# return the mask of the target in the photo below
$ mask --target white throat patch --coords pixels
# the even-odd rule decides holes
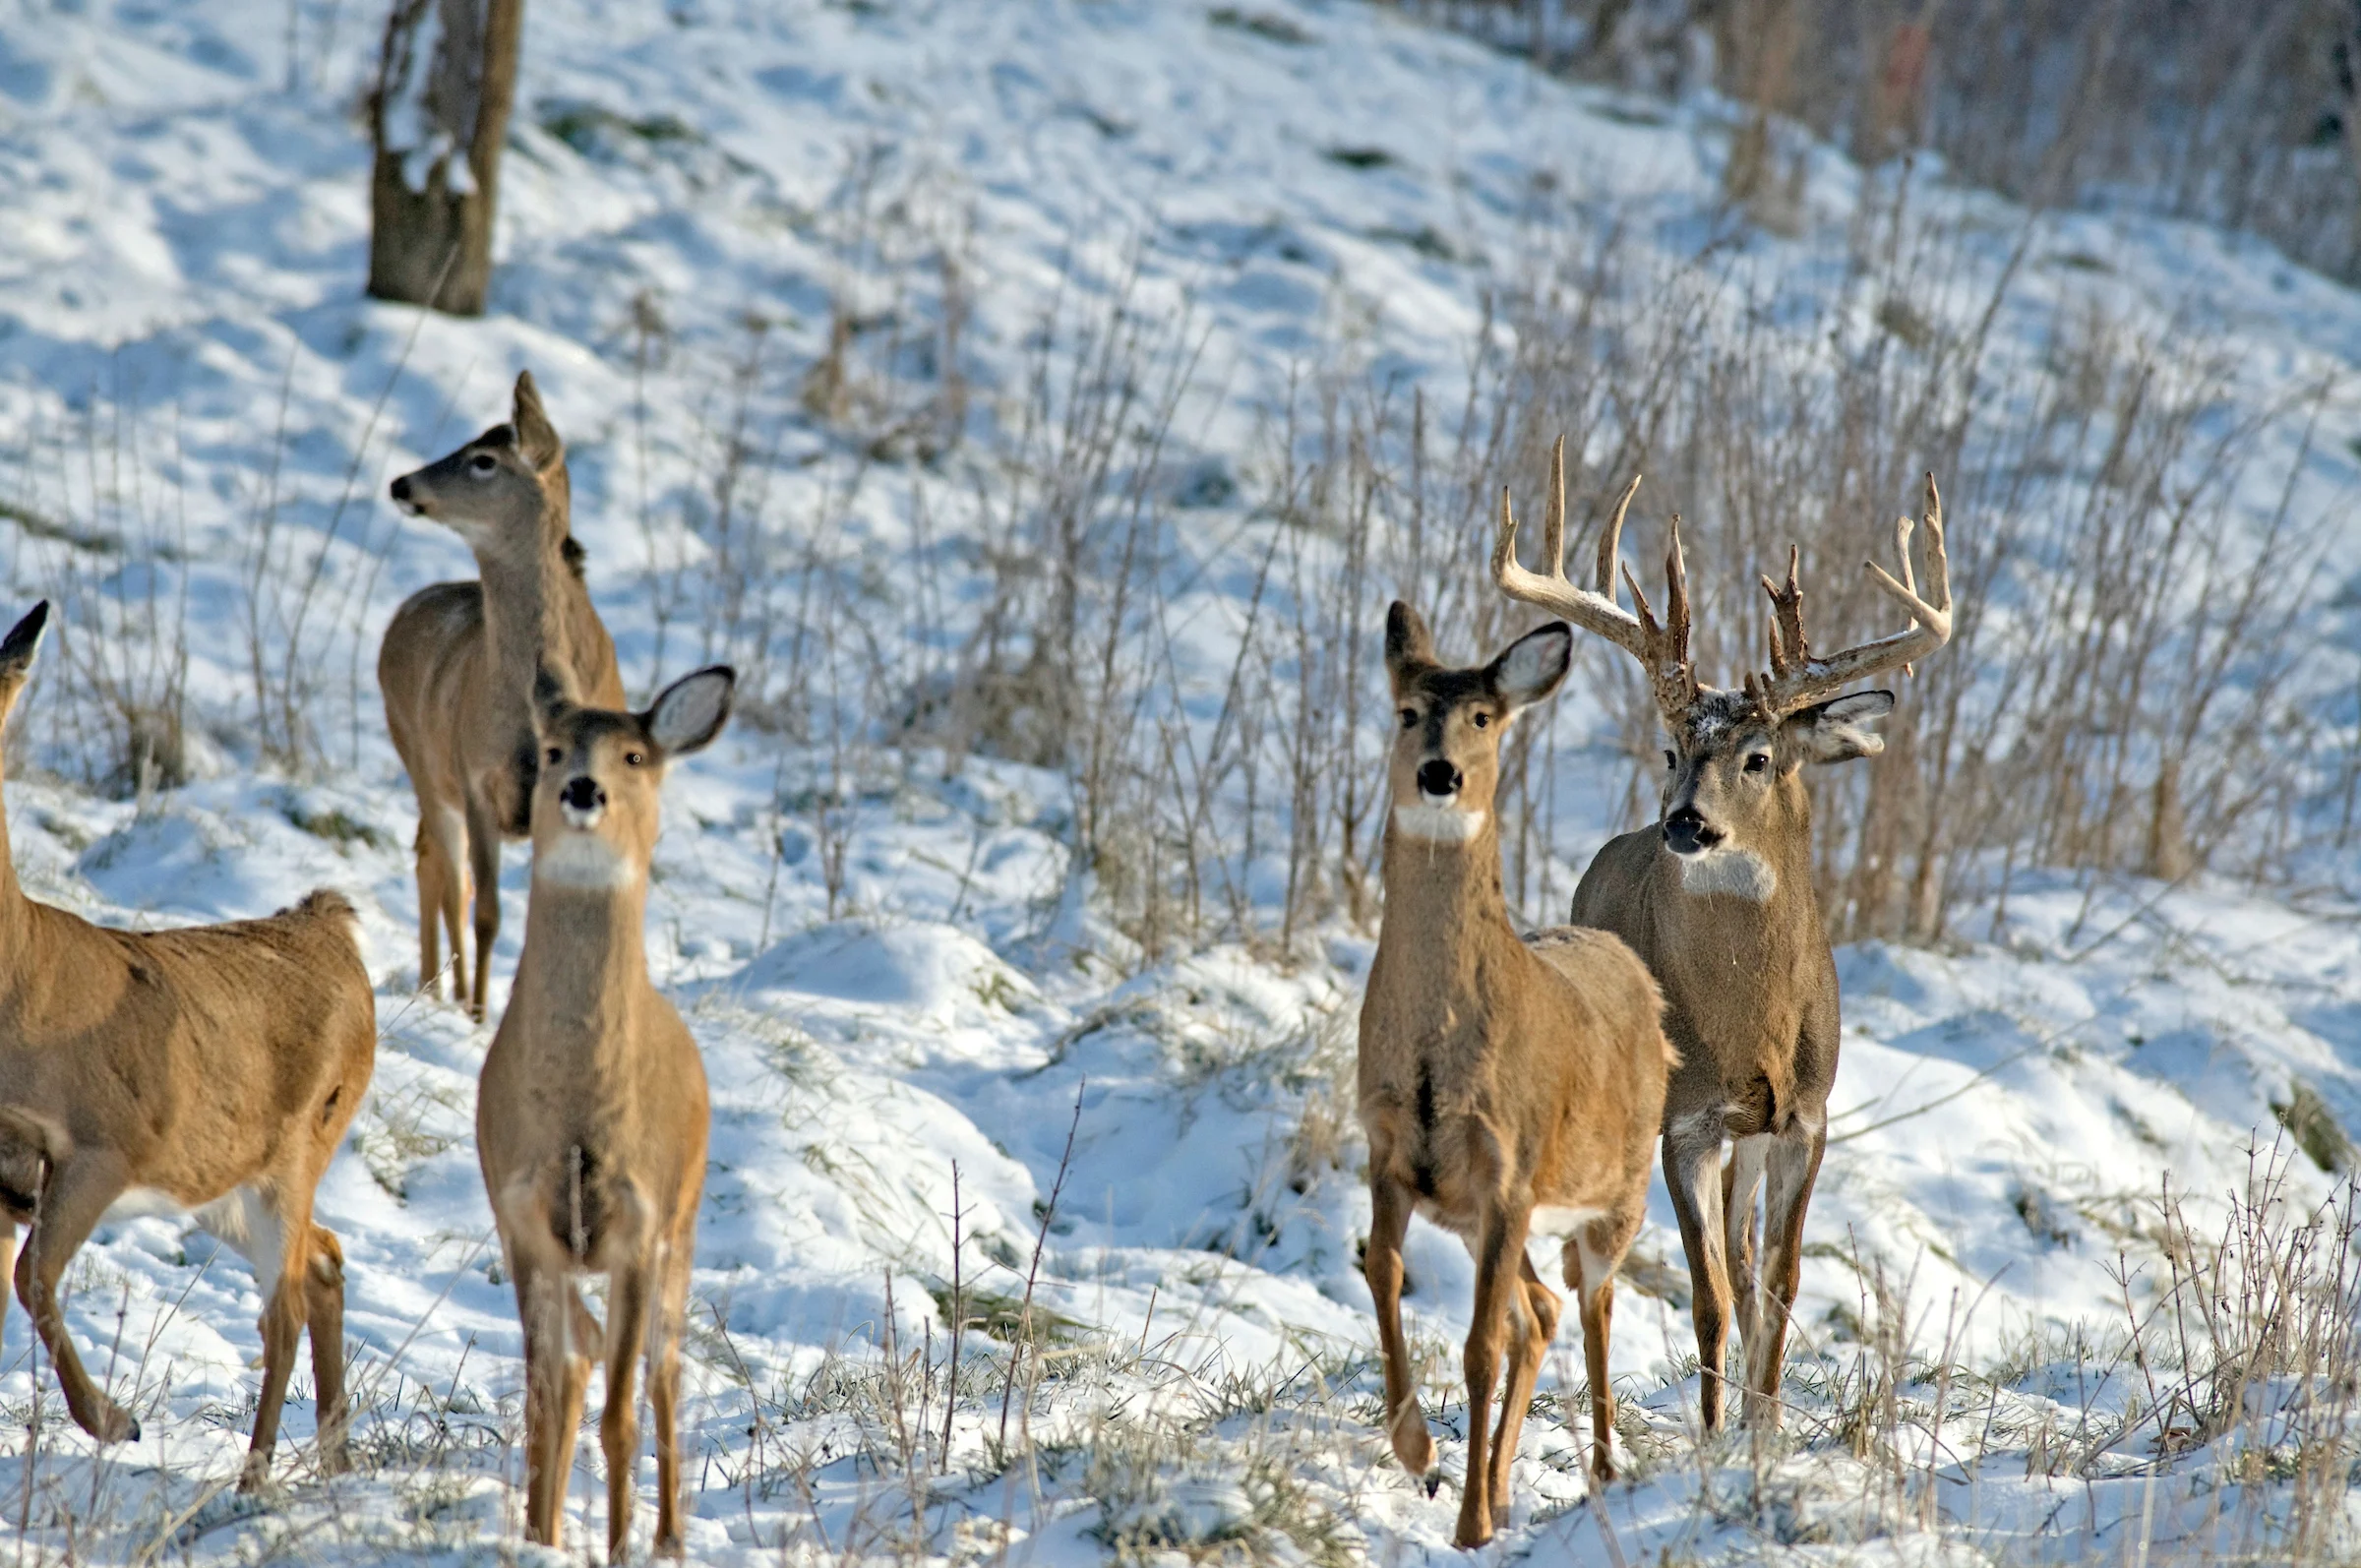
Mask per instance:
[[[533,880],[562,887],[589,890],[625,890],[635,886],[639,875],[636,864],[592,833],[570,831],[556,837],[544,848],[536,848],[532,870]]]
[[[1471,843],[1481,834],[1487,820],[1487,813],[1423,804],[1396,805],[1393,812],[1393,827],[1407,837],[1430,843],[1453,844]]]
[[[1718,848],[1679,858],[1682,891],[1695,895],[1724,894],[1758,903],[1768,903],[1778,888],[1778,874],[1769,862],[1753,852],[1741,849]]]

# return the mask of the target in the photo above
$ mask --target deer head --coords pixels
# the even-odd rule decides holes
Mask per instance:
[[[1895,705],[1891,691],[1839,694],[1848,684],[1931,654],[1951,635],[1952,610],[1940,498],[1929,474],[1924,511],[1927,598],[1918,593],[1909,559],[1910,518],[1897,522],[1900,579],[1869,562],[1870,580],[1903,608],[1912,624],[1903,631],[1822,657],[1808,650],[1796,555],[1792,553],[1785,586],[1761,578],[1771,601],[1768,669],[1748,674],[1738,690],[1706,688],[1696,680],[1689,652],[1690,607],[1677,516],[1671,521],[1663,621],[1618,557],[1620,530],[1640,479],[1626,487],[1600,540],[1591,586],[1575,585],[1563,572],[1565,502],[1562,439],[1557,446],[1544,534],[1544,572],[1528,572],[1516,562],[1517,525],[1504,490],[1492,568],[1495,581],[1510,597],[1555,613],[1631,652],[1646,670],[1670,738],[1660,818],[1665,846],[1681,862],[1683,885],[1693,891],[1730,893],[1767,902],[1785,867],[1802,868],[1808,851],[1809,806],[1799,775],[1800,766],[1877,754],[1885,744],[1872,725]],[[1618,570],[1635,605],[1628,613],[1615,600]]]
[[[535,684],[534,726],[540,763],[531,815],[536,888],[549,885],[615,892],[636,887],[643,877],[659,826],[659,790],[670,760],[702,749],[717,736],[727,719],[734,694],[734,670],[718,664],[693,673],[668,686],[646,711],[626,712],[579,705],[572,700],[560,677],[544,668]]]
[[[1429,631],[1415,610],[1398,600],[1389,610],[1384,653],[1396,706],[1397,730],[1390,760],[1395,827],[1413,837],[1434,842],[1465,843],[1478,839],[1490,819],[1497,785],[1499,743],[1518,710],[1549,695],[1561,682],[1570,664],[1572,634],[1563,623],[1546,626],[1527,634],[1481,668],[1454,669],[1437,663]]]
[[[554,516],[562,534],[567,519],[569,495],[564,444],[546,414],[529,372],[521,372],[514,390],[512,422],[491,428],[443,458],[392,481],[391,497],[405,513],[444,523],[479,552],[531,560],[544,518]]]

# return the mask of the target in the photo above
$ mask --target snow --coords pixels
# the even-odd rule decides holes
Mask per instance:
[[[667,567],[713,548],[670,523],[729,421],[731,367],[756,352],[763,514],[835,536],[884,583],[861,612],[898,659],[955,644],[986,582],[980,567],[918,605],[916,492],[953,484],[850,451],[795,401],[836,305],[938,322],[945,283],[908,298],[928,246],[959,252],[982,400],[1021,391],[1036,327],[1068,296],[1132,294],[1155,354],[1198,356],[1177,468],[1207,521],[1176,574],[1171,653],[1191,695],[1217,708],[1254,584],[1236,489],[1296,368],[1339,348],[1450,403],[1494,279],[1554,211],[1616,212],[1669,258],[1709,237],[1725,132],[1711,104],[1639,104],[1557,82],[1382,7],[1272,0],[1260,10],[1131,0],[533,1],[488,317],[461,323],[364,300],[368,152],[350,115],[377,41],[374,13],[331,0],[0,0],[0,503],[14,599],[57,595],[67,616],[7,746],[13,852],[33,896],[133,927],[250,916],[333,884],[356,902],[384,1032],[371,1098],[319,1199],[346,1253],[359,1475],[313,1475],[309,1372],[297,1374],[272,1495],[231,1503],[254,1390],[259,1299],[244,1265],[175,1218],[110,1221],[75,1265],[71,1330],[148,1435],[101,1453],[67,1421],[12,1306],[0,1365],[0,1498],[49,1555],[349,1559],[515,1541],[520,1503],[518,1333],[469,1138],[486,1031],[416,992],[413,811],[367,676],[378,633],[408,591],[473,570],[457,540],[386,505],[384,482],[506,416],[507,384],[529,366],[571,450],[576,533],[635,695],[718,653],[713,616],[660,610]],[[1058,772],[924,750],[838,759],[742,723],[671,772],[649,899],[650,960],[705,1050],[715,1111],[693,1301],[685,1441],[694,1560],[888,1558],[916,1509],[924,1557],[1066,1563],[1250,1544],[1273,1560],[1450,1561],[1459,1405],[1429,1406],[1454,1480],[1432,1501],[1384,1454],[1352,1134],[1335,1164],[1317,1131],[1347,1087],[1366,934],[1335,926],[1310,961],[1229,945],[1142,962],[1092,910]],[[2166,1554],[2281,1515],[2288,1489],[2212,1487],[2227,1451],[2157,1467],[2130,1440],[2083,1476],[2032,1457],[2089,1405],[2070,1344],[2123,1329],[2122,1251],[2150,1299],[2163,1184],[2215,1217],[2300,1087],[2361,1128],[2361,925],[2343,899],[2033,874],[1942,951],[1861,944],[1839,952],[1846,1033],[1795,1333],[1799,1407],[1825,1408],[1885,1282],[1907,1283],[1912,1347],[2020,1371],[1956,1417],[2016,1434],[1989,1468],[1920,1456],[1928,1513],[1828,1441],[1752,1462],[1743,1443],[1695,1449],[1685,1269],[1660,1183],[1612,1347],[1644,1476],[1594,1511],[1557,1406],[1531,1420],[1502,1554],[1555,1563],[1844,1546],[1871,1559],[2121,1551],[2136,1531]],[[2090,257],[2127,321],[2201,327],[2236,351],[2228,394],[2262,446],[2292,452],[2305,417],[2279,394],[2361,362],[2361,299],[2239,237],[2133,216],[2058,215],[2037,230],[2041,255]],[[101,615],[187,634],[191,783],[135,801],[83,788],[59,670]],[[884,1390],[925,1407],[938,1445],[950,1287],[1013,1311],[1037,1242],[1054,1375],[1013,1400],[1029,1459],[1001,1464],[1002,1345],[968,1334],[948,1470],[905,1484]],[[318,562],[319,592],[263,599],[327,765],[289,769],[252,696],[247,582],[298,578]],[[1834,291],[1861,171],[1816,152],[1804,234],[1755,253],[1795,291]],[[1448,1384],[1473,1278],[1459,1243],[1420,1224],[1407,1248],[1414,1335]],[[1977,310],[2023,216],[1931,171],[1928,197],[1986,226],[1927,308]],[[1621,822],[1604,782],[1568,788],[1558,884]],[[2361,467],[2331,442],[2292,481],[2299,514],[2347,502]],[[510,849],[492,1002],[502,1002],[523,928],[526,851]],[[605,1502],[587,1445],[568,1504],[574,1550],[602,1538]],[[2010,302],[2028,321],[2065,307],[2069,268],[2029,268]],[[1595,732],[1597,696],[1570,689],[1545,722],[1569,745]],[[117,544],[76,553],[28,517],[89,519]],[[2326,1200],[2332,1178],[2282,1147],[2290,1203]],[[1546,1399],[1581,1380],[1571,1320],[1543,1380]],[[2351,685],[2351,650],[2325,637],[2317,686]],[[2361,429],[2361,405],[2339,385],[2323,420]]]

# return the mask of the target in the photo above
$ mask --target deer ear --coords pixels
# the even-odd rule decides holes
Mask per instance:
[[[641,718],[653,742],[670,757],[701,750],[717,736],[728,718],[734,694],[735,672],[730,666],[716,664],[684,677],[667,687]]]
[[[1882,754],[1886,740],[1871,727],[1895,707],[1895,694],[1881,690],[1845,695],[1801,710],[1786,720],[1786,731],[1799,742],[1804,760],[1830,764]]]
[[[1572,634],[1568,624],[1557,621],[1530,633],[1501,653],[1485,670],[1485,677],[1494,694],[1513,709],[1526,707],[1550,695],[1564,679],[1570,665]]]
[[[512,422],[520,454],[538,471],[550,468],[563,460],[565,452],[564,443],[546,413],[530,371],[521,371],[515,386]]]
[[[0,641],[0,721],[4,721],[10,708],[30,673],[48,619],[49,603],[45,600],[39,602],[17,623]]]
[[[1397,600],[1389,607],[1385,643],[1385,662],[1390,675],[1398,681],[1406,670],[1418,665],[1430,665],[1436,661],[1432,639],[1425,624],[1417,611],[1405,602]]]

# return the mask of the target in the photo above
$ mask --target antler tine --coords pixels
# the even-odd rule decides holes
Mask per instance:
[[[1497,537],[1490,565],[1495,584],[1511,599],[1537,606],[1626,649],[1644,662],[1648,661],[1647,640],[1640,622],[1608,598],[1570,583],[1563,573],[1561,560],[1553,549],[1547,574],[1526,571],[1516,560],[1517,527],[1508,491],[1503,486]]]
[[[1871,561],[1865,569],[1872,582],[1904,608],[1913,624],[1907,629],[1821,659],[1808,658],[1800,646],[1800,589],[1791,630],[1798,646],[1787,648],[1787,668],[1775,668],[1768,680],[1759,684],[1758,702],[1782,716],[1837,692],[1856,680],[1899,666],[1906,669],[1945,644],[1951,635],[1953,608],[1939,491],[1930,472],[1922,519],[1926,598],[1919,594],[1908,552],[1909,518],[1902,519],[1896,531],[1903,574],[1899,579]]]
[[[1799,581],[1799,549],[1791,544],[1789,566],[1784,590],[1765,574],[1759,578],[1772,603],[1773,613],[1767,627],[1772,674],[1786,675],[1809,662],[1808,645],[1802,619],[1802,597]]]
[[[1566,519],[1566,498],[1564,468],[1564,437],[1560,434],[1552,448],[1550,486],[1545,505],[1543,547],[1544,570],[1553,577],[1564,578],[1564,542]]]
[[[1615,591],[1615,580],[1619,560],[1619,541],[1628,509],[1642,483],[1643,474],[1635,473],[1618,500],[1599,542],[1594,576],[1594,591],[1611,600]]]
[[[1508,492],[1503,488],[1498,531],[1491,564],[1495,583],[1512,599],[1538,606],[1624,648],[1642,663],[1666,718],[1676,723],[1698,694],[1688,655],[1690,607],[1676,516],[1666,566],[1668,582],[1667,621],[1662,625],[1627,568],[1622,573],[1631,589],[1636,615],[1615,603],[1611,579],[1600,591],[1578,586],[1565,577],[1563,564],[1562,443],[1553,463],[1553,499],[1544,541],[1550,569],[1546,574],[1525,571],[1516,558],[1517,527]],[[1616,566],[1616,542],[1624,513],[1639,485],[1636,478],[1621,497],[1601,551],[1601,571]]]

